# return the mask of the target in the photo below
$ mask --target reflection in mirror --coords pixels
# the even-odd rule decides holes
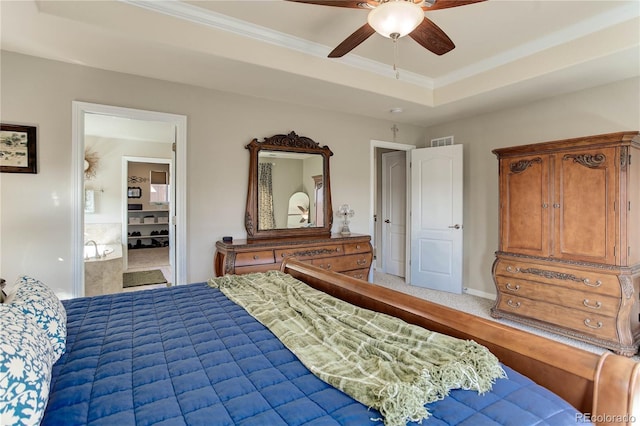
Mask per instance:
[[[289,201],[291,194],[298,192],[306,194],[315,194],[315,184],[314,176],[323,174],[323,157],[318,154],[310,154],[270,151],[259,152],[258,179],[258,229],[263,230],[291,228],[288,219],[289,213]],[[316,227],[316,210],[309,219],[306,226],[311,227]],[[310,203],[315,206],[315,200],[306,201],[307,209]]]
[[[247,239],[296,237],[303,236],[327,236],[331,234],[332,218],[329,167],[329,159],[332,154],[327,146],[321,146],[309,138],[299,136],[292,132],[286,135],[276,135],[259,142],[256,138],[246,146],[250,153],[249,187],[247,197],[247,206],[245,220]],[[307,200],[294,205],[295,210],[290,210],[289,200],[294,193],[303,193]]]
[[[311,222],[309,220],[309,196],[303,192],[296,192],[289,199],[288,217],[287,228],[297,228],[309,226]]]

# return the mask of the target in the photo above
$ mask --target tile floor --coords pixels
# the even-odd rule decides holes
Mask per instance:
[[[151,285],[123,288],[123,292],[127,292],[145,290],[155,288],[159,288],[171,285],[171,267],[169,263],[169,247],[163,247],[161,248],[152,248],[128,250],[128,268],[126,272],[140,271],[156,269],[160,269],[167,280],[167,284],[153,284]]]

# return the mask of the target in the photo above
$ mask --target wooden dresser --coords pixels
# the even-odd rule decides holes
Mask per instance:
[[[251,241],[239,240],[228,243],[217,241],[214,262],[214,270],[217,277],[226,274],[242,274],[279,269],[283,259],[292,257],[310,263],[324,269],[342,273],[363,280],[367,280],[373,257],[370,236],[353,234],[346,236],[339,234],[334,234],[329,237],[316,237],[256,240]]]
[[[493,276],[497,291],[497,299],[491,316],[506,318],[551,331],[610,349],[620,354],[631,356],[637,352],[640,339],[639,293],[640,285],[640,160],[640,137],[637,132],[616,133],[493,150],[499,160],[500,188],[500,228],[499,247],[493,267]]]

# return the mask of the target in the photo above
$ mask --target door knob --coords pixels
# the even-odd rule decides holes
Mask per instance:
[[[456,225],[448,226],[448,228],[460,229],[462,227],[458,224],[454,224]]]
[[[390,221],[391,220],[387,219],[383,222],[388,223],[390,223]]]

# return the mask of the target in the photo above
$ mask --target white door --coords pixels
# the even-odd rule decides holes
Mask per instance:
[[[448,146],[411,150],[411,284],[418,286],[455,293],[462,293],[463,216],[462,196],[463,176],[462,163],[463,145]]]
[[[382,230],[382,245],[383,251],[382,266],[384,273],[405,277],[405,271],[406,221],[406,162],[407,156],[405,150],[387,153],[382,155]]]

